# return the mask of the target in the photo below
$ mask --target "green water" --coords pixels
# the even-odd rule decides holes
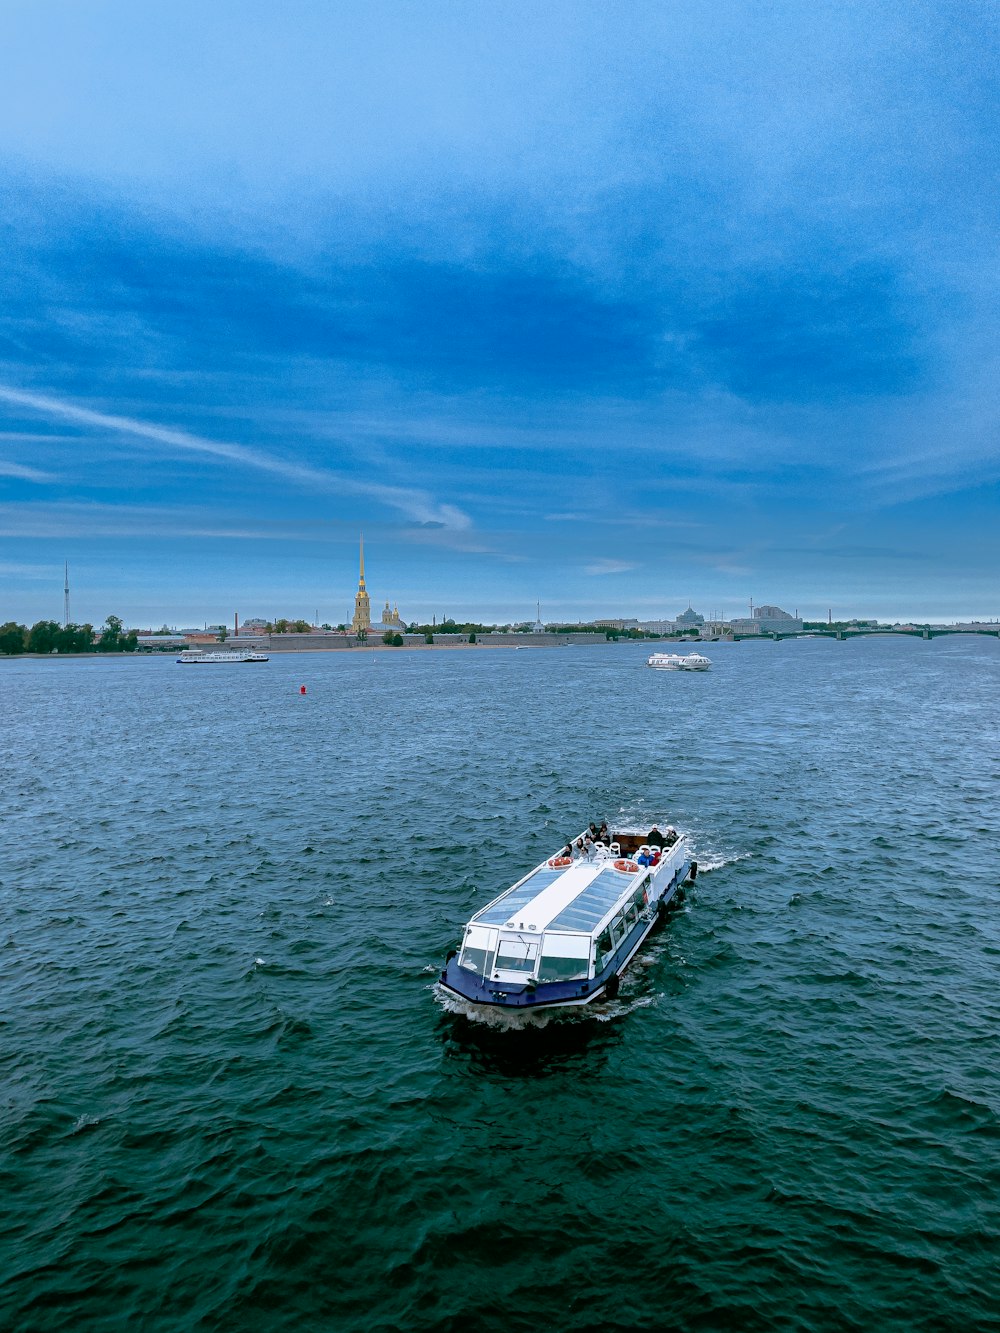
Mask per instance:
[[[0,661],[0,1041],[3,1210],[0,1228],[0,1319],[13,1330],[987,1329],[1000,1327],[1000,1147],[997,707],[1000,647],[994,640],[713,645],[707,675],[655,674],[633,646],[506,652],[364,654],[274,658],[265,668],[178,669],[171,661]],[[590,819],[669,820],[690,831],[706,873],[600,1015],[573,1015],[522,1030],[452,1014],[433,982],[470,913]]]

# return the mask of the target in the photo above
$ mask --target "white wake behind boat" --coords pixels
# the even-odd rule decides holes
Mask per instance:
[[[665,653],[653,653],[647,660],[647,666],[659,670],[696,671],[707,671],[711,666],[711,659],[696,653],[683,654]]]
[[[682,899],[681,884],[698,873],[689,838],[668,827],[663,835],[654,827],[649,834],[623,830],[612,834],[609,844],[598,843],[575,859],[560,852],[540,864],[470,918],[459,946],[450,952],[439,980],[443,989],[474,1007],[514,1010],[575,1007],[617,997],[622,974],[650,932],[670,907]]]
[[[176,660],[182,664],[259,663],[270,660],[266,655],[244,648],[242,649],[225,649],[213,650],[206,652],[199,649],[185,649]]]

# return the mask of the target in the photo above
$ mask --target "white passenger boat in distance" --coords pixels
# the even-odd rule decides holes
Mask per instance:
[[[658,652],[652,654],[647,660],[647,666],[660,670],[701,671],[707,671],[711,666],[711,659],[696,653],[683,654],[663,653]]]
[[[212,650],[207,652],[199,649],[185,649],[176,660],[182,664],[258,663],[266,662],[270,659],[265,655],[246,648],[240,649],[226,649]]]
[[[472,1005],[518,1011],[581,1006],[617,997],[622,973],[669,906],[682,900],[681,884],[698,873],[688,837],[669,827],[661,833],[655,827],[646,833],[624,830],[610,834],[608,844],[595,843],[593,854],[574,859],[557,852],[476,913],[467,924],[460,949],[450,951],[439,981],[444,990]]]

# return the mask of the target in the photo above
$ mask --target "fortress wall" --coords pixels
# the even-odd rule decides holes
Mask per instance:
[[[588,645],[608,643],[604,633],[579,632],[564,634],[536,633],[498,633],[477,635],[477,644],[471,647],[555,647],[570,644]],[[287,633],[283,634],[260,635],[256,645],[268,652],[297,651],[328,651],[357,649],[361,647],[353,636],[323,633]],[[449,634],[434,632],[434,645],[426,645],[423,634],[403,634],[404,645],[408,647],[455,647],[468,644],[468,634]],[[366,645],[367,649],[384,647],[380,633],[370,635]]]

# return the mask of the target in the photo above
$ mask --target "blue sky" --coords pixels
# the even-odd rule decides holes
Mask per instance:
[[[674,615],[686,605],[739,614],[751,598],[802,612],[913,617],[998,615],[998,500],[997,11],[986,3],[699,3],[337,2],[8,0],[0,10],[0,620],[61,614],[62,560],[70,560],[75,618],[190,623],[242,613],[345,619],[352,605],[359,529],[365,530],[372,600],[397,600],[404,617],[525,617],[540,598],[545,618]]]

